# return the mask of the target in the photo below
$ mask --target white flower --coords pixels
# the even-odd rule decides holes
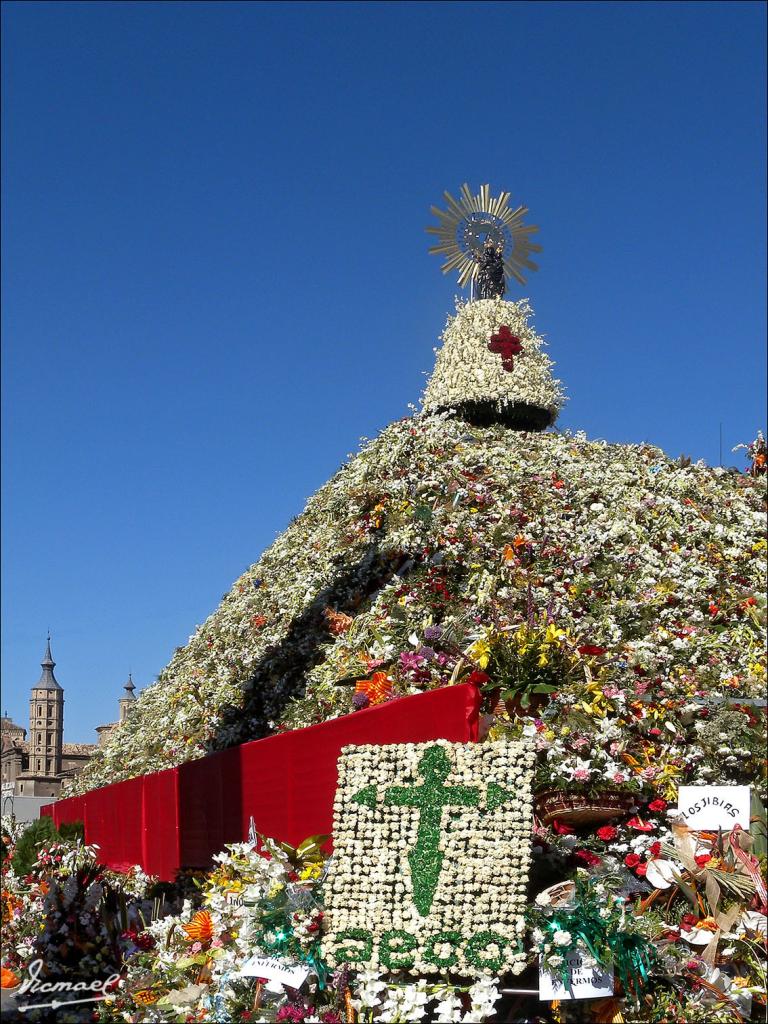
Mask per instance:
[[[555,945],[562,946],[569,946],[572,942],[572,937],[571,933],[565,930],[557,930],[553,936],[553,941]]]

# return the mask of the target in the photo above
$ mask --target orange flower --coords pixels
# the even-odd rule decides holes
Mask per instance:
[[[183,930],[191,941],[198,941],[202,943],[209,941],[213,935],[213,924],[211,916],[208,911],[199,911],[194,916],[189,924],[183,926]]]
[[[364,693],[369,699],[371,705],[375,705],[383,702],[392,694],[392,682],[385,672],[376,672],[370,680],[360,680],[356,682],[355,693]]]
[[[347,631],[351,625],[353,621],[352,617],[334,610],[329,607],[324,610],[324,617],[329,631],[334,635],[341,635]]]
[[[12,970],[2,967],[0,970],[0,986],[4,989],[14,988],[20,984],[20,979]]]
[[[160,994],[149,989],[144,989],[133,993],[132,996],[133,1000],[141,1005],[151,1005],[157,1002]]]

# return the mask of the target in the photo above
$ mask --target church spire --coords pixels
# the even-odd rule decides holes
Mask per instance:
[[[135,699],[134,693],[135,689],[135,685],[132,680],[132,675],[129,671],[128,681],[123,687],[127,692],[127,698],[122,699]]]
[[[41,665],[43,670],[40,679],[36,685],[35,689],[47,689],[60,690],[61,688],[54,675],[53,670],[56,664],[52,657],[50,642],[50,634],[48,634],[46,650]]]

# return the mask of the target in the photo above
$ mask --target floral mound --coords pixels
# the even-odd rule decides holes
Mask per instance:
[[[270,732],[319,722],[373,703],[467,679],[473,671],[484,671],[496,689],[487,699],[499,722],[557,693],[548,713],[556,724],[561,713],[581,716],[567,729],[584,742],[563,744],[556,729],[538,770],[538,784],[587,788],[604,783],[668,797],[677,783],[751,779],[753,742],[741,727],[752,713],[725,708],[723,700],[761,696],[764,682],[765,562],[764,477],[671,460],[651,445],[612,445],[577,434],[525,434],[496,425],[480,428],[441,416],[420,416],[390,425],[309,500],[306,509],[247,572],[138,700],[130,717],[73,783],[73,793],[172,765]]]

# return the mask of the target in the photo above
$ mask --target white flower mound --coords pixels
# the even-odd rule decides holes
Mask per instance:
[[[526,298],[515,303],[496,298],[457,305],[456,317],[450,317],[442,335],[443,345],[437,352],[436,367],[422,398],[425,413],[456,407],[468,402],[493,402],[501,413],[506,406],[523,404],[546,410],[554,420],[566,400],[560,382],[551,376],[552,360],[541,350],[545,342],[528,324],[533,312]],[[522,350],[515,358],[512,371],[505,370],[499,353],[490,351],[488,345],[492,335],[505,325],[521,340]]]

